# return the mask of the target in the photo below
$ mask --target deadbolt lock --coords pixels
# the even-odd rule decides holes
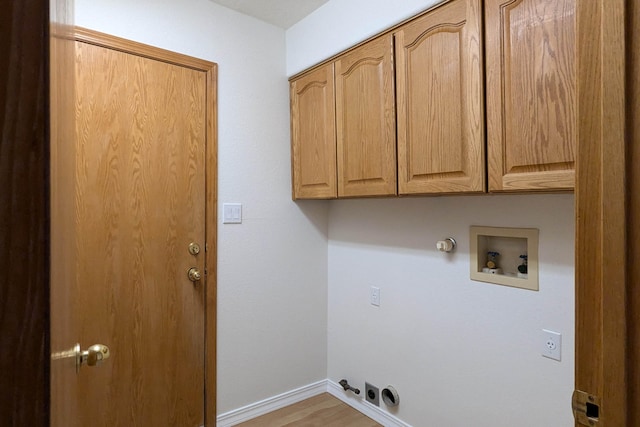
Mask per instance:
[[[200,245],[194,242],[193,242],[189,244],[188,249],[190,254],[195,256],[199,254],[201,250]]]

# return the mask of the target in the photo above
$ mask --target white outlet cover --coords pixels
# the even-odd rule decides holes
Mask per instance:
[[[542,331],[541,347],[542,349],[542,356],[559,361],[561,360],[562,337],[561,333],[544,329]]]

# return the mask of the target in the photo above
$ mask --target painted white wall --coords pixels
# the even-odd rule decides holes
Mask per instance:
[[[398,390],[401,404],[393,414],[413,426],[482,427],[509,426],[573,426],[570,403],[574,377],[574,228],[572,195],[528,195],[524,196],[467,196],[389,200],[349,200],[333,202],[330,209],[329,258],[329,378],[335,381],[345,378],[361,389],[366,381],[382,388],[390,384]],[[471,225],[538,228],[540,260],[539,292],[470,281],[469,229]],[[543,327],[563,333],[562,361],[558,362],[541,356]],[[439,253],[435,248],[436,241],[450,235],[458,242],[457,250],[451,255]],[[370,286],[381,288],[381,307],[369,305]]]
[[[378,0],[330,0],[314,12],[288,29],[286,33],[287,53],[287,74],[291,76],[394,25],[444,0],[404,0],[400,1]]]
[[[285,67],[285,31],[205,0],[148,0],[135,2],[128,0],[76,0],[76,24],[88,28],[216,62],[219,67],[219,202],[243,202],[244,223],[240,225],[218,225],[218,412],[222,413],[326,378],[327,326],[327,203],[292,203],[290,193],[290,174],[288,88]]]
[[[414,426],[573,426],[570,403],[574,377],[574,226],[573,195],[526,195],[332,201],[329,214],[328,341],[329,378],[334,381],[345,378],[362,389],[366,381],[381,387],[391,384],[399,391],[401,404],[391,413]],[[384,0],[332,0],[287,31],[287,74],[292,75],[438,2],[434,0],[391,2]],[[540,228],[540,292],[535,292],[470,281],[469,276],[469,229],[471,225]],[[563,360],[559,362],[541,357],[541,331],[543,327],[563,333]],[[435,241],[451,235],[459,241],[458,251],[450,257],[435,251]],[[370,286],[381,287],[381,306],[377,309],[369,304]]]

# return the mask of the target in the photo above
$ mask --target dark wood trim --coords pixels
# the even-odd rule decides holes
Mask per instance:
[[[640,134],[640,1],[634,0],[628,2],[627,30],[627,92],[628,96],[627,111],[627,136],[628,140],[627,149],[627,175],[628,179],[627,198],[627,219],[628,259],[627,269],[628,293],[627,323],[628,331],[628,353],[627,366],[629,367],[628,426],[640,426],[640,261],[640,205]]]
[[[47,426],[49,422],[49,147],[48,96],[49,10],[48,2],[37,0],[10,0],[4,3],[0,18],[0,95],[0,350],[0,422],[4,426]]]

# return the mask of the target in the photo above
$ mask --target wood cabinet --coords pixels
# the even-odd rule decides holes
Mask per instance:
[[[485,187],[484,150],[484,108],[482,74],[481,6],[479,0],[455,0],[401,27],[395,32],[396,46],[396,68],[398,121],[397,125],[398,151],[398,185],[400,194],[472,192],[483,192]]]
[[[487,148],[489,179],[489,191],[556,190],[573,190],[575,178],[576,126],[575,6],[577,0],[485,0],[486,36],[485,52],[487,65],[486,82],[487,110]]]
[[[293,199],[337,198],[336,149],[335,115],[334,66],[332,62],[290,83],[292,154],[292,185]]]
[[[575,14],[576,0],[451,0],[383,33],[291,81],[293,182],[294,198],[320,198],[457,193],[551,191],[573,190],[575,181],[576,113]]]
[[[393,56],[393,39],[391,33],[371,41],[339,57],[335,62],[336,84],[336,110],[338,165],[338,197],[396,195],[396,164],[395,111]]]

